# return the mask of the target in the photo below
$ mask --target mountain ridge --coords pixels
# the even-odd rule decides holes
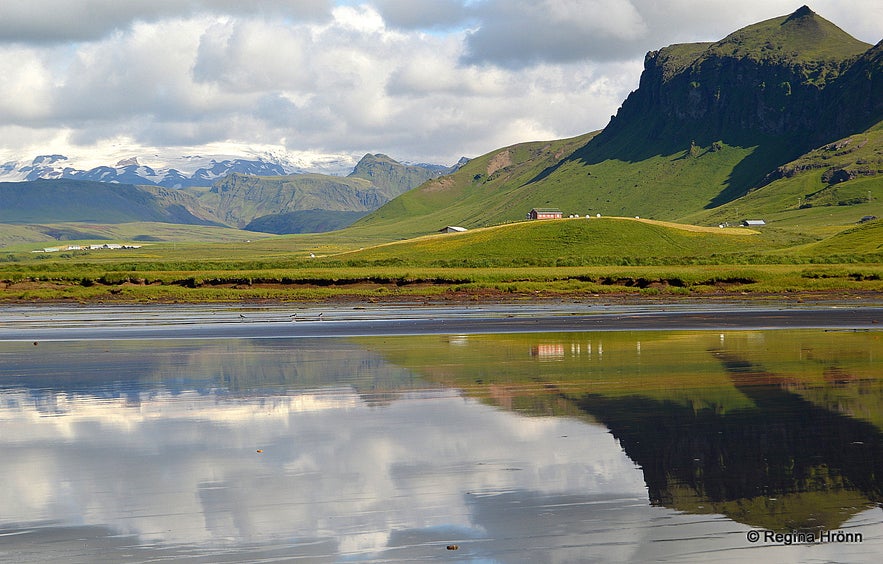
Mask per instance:
[[[294,174],[325,174],[331,176],[351,176],[360,162],[340,159],[330,161],[294,159],[283,154],[263,153],[231,155],[221,154],[194,155],[164,154],[132,154],[98,165],[79,165],[76,159],[59,153],[38,155],[32,159],[12,160],[0,164],[0,182],[32,181],[39,179],[68,179],[140,185],[154,185],[169,188],[209,187],[216,180],[232,173],[247,174],[258,176],[278,176]],[[404,166],[433,171],[448,171],[450,167],[426,163],[412,164],[398,163]]]

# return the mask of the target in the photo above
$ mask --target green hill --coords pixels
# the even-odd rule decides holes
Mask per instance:
[[[881,48],[857,40],[804,6],[794,13],[743,28],[716,43],[676,45],[648,53],[638,89],[629,96],[603,132],[565,140],[511,146],[473,160],[453,175],[431,181],[395,200],[356,223],[353,229],[405,237],[432,231],[445,225],[482,226],[520,220],[532,207],[558,207],[566,214],[620,215],[717,224],[722,218],[732,222],[757,213],[776,213],[783,210],[783,201],[764,207],[759,200],[739,200],[759,188],[797,202],[796,193],[773,180],[777,170],[810,151],[875,127],[883,118],[880,99]],[[837,191],[853,201],[865,183],[879,184],[870,168],[868,174],[838,179]],[[877,135],[869,135],[865,151],[877,151],[883,142]],[[846,212],[835,218],[840,228],[859,219]],[[830,191],[817,199],[837,199]]]
[[[871,129],[827,144],[773,170],[759,188],[734,201],[711,210],[705,210],[684,216],[684,221],[708,224],[735,222],[747,216],[763,218],[775,226],[795,231],[812,232],[819,236],[829,235],[855,223],[865,216],[883,216],[883,123]]]
[[[883,260],[883,221],[877,219],[864,222],[850,229],[845,230],[819,242],[789,250],[791,253],[815,256],[822,255],[853,255],[857,254],[874,255],[879,260]]]
[[[336,255],[334,259],[383,263],[387,262],[431,266],[500,266],[616,264],[631,261],[635,264],[676,262],[717,255],[734,255],[744,253],[760,253],[776,248],[777,244],[752,230],[741,228],[703,228],[642,219],[594,217],[589,219],[544,220],[516,223],[455,233],[438,234],[372,247],[364,250]]]
[[[569,139],[513,145],[470,160],[453,174],[428,181],[419,187],[398,197],[358,222],[348,231],[384,234],[392,238],[409,237],[435,231],[447,225],[474,227],[507,221],[523,220],[531,208],[552,205],[563,206],[560,200],[553,200],[534,194],[531,180],[572,153],[594,136],[597,132]],[[565,195],[573,202],[579,202],[579,194]]]

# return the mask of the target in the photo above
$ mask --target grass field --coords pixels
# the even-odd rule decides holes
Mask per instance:
[[[374,245],[344,235],[276,236],[250,242],[202,243],[149,243],[138,249],[36,253],[12,252],[0,256],[0,300],[25,301],[58,300],[78,301],[177,302],[304,301],[345,299],[368,300],[523,299],[622,295],[655,296],[762,295],[808,293],[878,293],[883,291],[882,225],[877,221],[856,227],[819,242],[802,240],[795,246],[787,233],[739,228],[708,228],[632,218],[591,218],[526,222]]]

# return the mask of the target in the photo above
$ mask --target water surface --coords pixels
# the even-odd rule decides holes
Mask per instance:
[[[883,345],[876,331],[799,330],[791,331],[641,331],[302,338],[0,342],[0,561],[127,562],[186,559],[193,562],[310,560],[321,561],[445,560],[486,562],[655,561],[877,561],[883,548],[880,477],[883,473]],[[750,531],[802,535],[803,542],[749,541]],[[849,542],[804,542],[827,531],[850,533]]]

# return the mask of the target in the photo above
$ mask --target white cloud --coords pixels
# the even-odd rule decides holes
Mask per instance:
[[[17,47],[3,50],[0,60],[0,74],[3,78],[0,82],[0,114],[0,120],[7,124],[16,124],[25,126],[32,122],[39,122],[49,116],[48,96],[51,89],[51,77],[40,54],[33,50]]]
[[[63,43],[69,41],[87,41],[100,39],[116,31],[121,31],[129,28],[138,22],[154,22],[209,13],[222,13],[243,17],[263,16],[290,21],[321,21],[329,17],[332,6],[331,0],[263,0],[259,3],[245,2],[233,0],[5,0],[0,6],[0,41],[36,43]]]
[[[375,4],[385,19],[390,25],[407,29],[428,29],[453,27],[461,24],[469,19],[471,11],[468,7],[469,2],[464,3],[460,0],[425,0],[421,1],[407,0],[375,0]]]
[[[205,28],[202,32],[193,69],[193,76],[197,83],[214,83],[228,91],[244,93],[257,93],[269,91],[297,91],[308,89],[315,79],[308,64],[309,52],[309,41],[304,29],[270,22],[227,20]],[[269,61],[268,54],[274,54]]]
[[[630,3],[617,0],[545,0],[541,2],[526,0],[509,1],[491,0],[482,5],[483,16],[481,25],[468,37],[469,52],[466,60],[491,62],[516,68],[542,61],[571,61],[595,58],[623,60],[633,56],[636,40],[646,35],[646,26],[641,16]]]
[[[3,123],[0,159],[66,150],[79,145],[85,151],[107,151],[122,139],[131,140],[133,152],[141,146],[197,146],[203,143],[248,143],[286,147],[290,150],[350,154],[381,151],[400,159],[452,163],[461,155],[473,156],[520,141],[575,135],[603,127],[638,80],[644,52],[676,42],[715,40],[744,25],[794,11],[798,6],[779,0],[722,1],[580,0],[368,0],[353,2],[275,0],[261,3],[197,0],[27,0],[8,0],[0,5],[0,114]],[[819,0],[811,8],[865,41],[877,42],[883,34],[883,8],[878,2]]]

